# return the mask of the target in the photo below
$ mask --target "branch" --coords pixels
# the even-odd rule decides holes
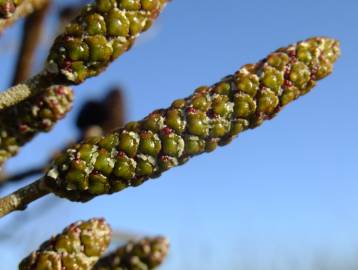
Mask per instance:
[[[11,25],[16,21],[21,18],[26,16],[32,13],[33,11],[38,9],[48,2],[48,0],[24,0],[21,4],[16,7],[14,7],[14,12],[9,13],[11,14],[6,14],[6,16],[0,16],[0,35],[4,30],[5,28],[10,26]]]
[[[126,104],[124,96],[124,93],[121,87],[114,87],[107,95],[104,100],[103,103],[107,110],[107,119],[103,122],[102,126],[105,134],[109,134],[111,132],[115,129],[124,125],[125,124],[126,114]]]
[[[43,27],[43,23],[50,6],[51,1],[48,1],[38,10],[26,18],[23,30],[23,34],[22,38],[20,51],[17,62],[15,75],[14,76],[12,85],[15,85],[19,83],[24,81],[30,77],[34,55],[37,47],[41,38]]]
[[[32,202],[48,194],[50,192],[47,188],[43,179],[40,179],[35,182],[25,187],[18,190],[7,196],[0,199],[0,218],[12,212],[25,210],[28,205]]]
[[[44,167],[35,167],[13,175],[2,177],[4,178],[0,178],[0,188],[9,183],[14,183],[19,182],[31,176],[40,174],[44,171]]]
[[[44,74],[40,74],[34,77],[33,77],[25,82],[12,87],[5,91],[0,93],[0,111],[13,106],[21,102],[27,98],[36,94],[43,91],[48,88],[51,84]]]

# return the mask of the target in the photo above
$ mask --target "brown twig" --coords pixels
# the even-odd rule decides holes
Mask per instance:
[[[10,88],[3,92],[0,92],[0,111],[13,106],[30,97],[38,93],[43,91],[49,87],[53,84],[45,74],[40,74],[31,78],[25,82],[14,86]]]
[[[99,126],[103,130],[104,134],[108,134],[116,128],[122,126],[125,122],[125,104],[123,96],[123,90],[119,87],[113,87],[108,93],[104,99],[99,101],[95,100],[91,100],[85,103],[81,109],[78,116],[76,121],[76,125],[83,135],[86,133],[86,130],[94,126]]]
[[[42,167],[35,167],[24,171],[13,175],[7,176],[4,177],[0,179],[0,188],[9,183],[14,183],[19,182],[31,176],[40,174],[43,172],[44,168],[44,167],[40,166]]]
[[[25,210],[28,205],[32,202],[48,194],[49,192],[43,179],[42,178],[25,187],[18,190],[7,196],[0,199],[0,218],[12,212],[17,211]]]
[[[123,89],[119,87],[114,87],[107,95],[104,100],[103,102],[105,107],[106,107],[108,116],[106,120],[103,124],[102,127],[104,131],[105,134],[112,132],[115,128],[123,126],[125,124],[126,114],[125,100],[124,99]]]
[[[11,25],[16,21],[21,18],[26,16],[32,13],[33,11],[38,9],[48,2],[48,0],[24,0],[23,3],[18,6],[13,14],[9,17],[8,18],[0,19],[0,33],[4,31],[5,28],[10,26]]]
[[[42,32],[43,28],[43,23],[52,1],[48,1],[40,8],[26,18],[23,30],[23,34],[21,44],[20,52],[18,58],[12,85],[15,85],[26,80],[30,77],[35,52],[38,45],[41,39]]]

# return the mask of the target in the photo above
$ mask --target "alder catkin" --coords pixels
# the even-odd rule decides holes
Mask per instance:
[[[149,29],[153,22],[168,1],[166,0],[97,0],[86,6],[81,12],[65,29],[64,33],[56,39],[51,49],[47,62],[47,71],[52,75],[54,80],[62,83],[77,84],[82,82],[87,78],[98,75],[113,61],[130,48],[139,34]]]
[[[107,223],[102,219],[92,219],[85,222],[77,222],[67,227],[62,233],[43,243],[39,249],[28,256],[19,264],[19,270],[91,270],[108,247],[111,239],[111,229]]]
[[[141,121],[129,123],[125,126],[104,137],[96,137],[88,139],[68,149],[53,163],[46,175],[46,182],[54,194],[75,201],[87,201],[98,195],[114,193],[131,186],[137,186],[149,179],[159,177],[164,171],[187,162],[190,158],[205,152],[211,152],[218,146],[226,145],[241,132],[258,126],[264,121],[272,118],[287,104],[310,91],[318,82],[332,72],[333,64],[340,54],[339,42],[330,38],[316,37],[277,50],[258,63],[246,65],[234,74],[209,87],[200,87],[190,97],[174,101],[170,108],[155,111]]]
[[[161,265],[167,256],[169,249],[169,242],[166,238],[162,237],[157,237],[155,238],[145,238],[139,241],[132,241],[121,247],[112,253],[100,259],[93,269],[94,270],[151,270],[156,268]]]
[[[9,158],[17,154],[21,146],[22,146],[31,140],[38,133],[50,131],[53,126],[69,112],[72,107],[73,97],[73,92],[71,88],[57,85],[58,86],[53,86],[38,94],[23,101],[18,104],[3,111],[0,116],[0,166]]]

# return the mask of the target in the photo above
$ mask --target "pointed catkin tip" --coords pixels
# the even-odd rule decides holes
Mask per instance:
[[[111,229],[104,219],[90,219],[92,220],[78,222],[71,225],[64,229],[62,233],[43,243],[38,250],[34,252],[24,259],[22,261],[19,266],[19,270],[90,270],[95,264],[108,247],[111,239]]]
[[[301,61],[309,66],[313,65],[312,66],[319,70],[313,70],[313,74],[315,71],[317,80],[318,80],[330,74],[323,74],[324,76],[320,73],[320,69],[329,68],[330,73],[333,69],[333,65],[340,56],[341,55],[340,42],[335,39],[327,37],[314,37],[298,43],[295,48],[298,61]]]
[[[84,202],[100,195],[118,192],[128,187],[137,187],[149,179],[157,178],[167,170],[185,163],[193,157],[206,152],[212,152],[219,146],[227,145],[242,132],[258,127],[264,122],[273,118],[287,105],[311,91],[319,81],[329,75],[333,70],[333,65],[340,54],[339,41],[324,37],[314,37],[274,51],[257,63],[244,65],[235,73],[210,86],[197,88],[191,96],[174,101],[169,108],[156,110],[140,121],[130,123],[106,136],[91,138],[73,146],[56,159],[47,172],[46,183],[51,191],[57,195],[71,200]]]
[[[132,241],[121,247],[114,252],[110,254],[99,260],[93,269],[96,270],[133,270],[142,269],[149,270],[154,269],[161,265],[167,256],[169,249],[169,242],[166,238],[162,237],[158,237],[154,238],[145,238],[137,242]]]

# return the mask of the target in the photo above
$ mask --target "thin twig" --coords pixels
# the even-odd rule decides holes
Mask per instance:
[[[12,87],[3,92],[0,93],[0,111],[15,105],[19,103],[27,98],[47,89],[52,84],[46,76],[45,74],[40,74],[31,78],[25,82]]]
[[[108,115],[107,118],[102,125],[105,134],[109,134],[111,132],[116,128],[123,126],[125,124],[126,112],[126,106],[125,108],[126,103],[124,99],[124,93],[122,88],[120,87],[114,87],[107,95],[102,103],[105,107]]]
[[[30,14],[35,10],[36,10],[43,6],[49,0],[24,0],[22,4],[21,4],[17,7],[15,12],[8,18],[2,19],[0,19],[0,33],[7,27],[13,24],[17,20]]]
[[[43,23],[52,1],[48,1],[39,9],[26,18],[23,30],[23,34],[21,44],[20,52],[18,58],[12,85],[15,85],[26,80],[30,77],[35,52],[38,45],[41,39],[42,32],[43,28]]]
[[[24,171],[13,175],[7,176],[2,177],[4,178],[0,178],[0,188],[9,183],[14,183],[19,182],[31,176],[36,175],[43,173],[44,169],[44,167],[42,166],[40,167],[35,167]]]
[[[49,192],[43,179],[39,179],[31,184],[14,192],[6,197],[0,198],[0,218],[12,212],[17,211],[25,210],[28,205],[32,202],[48,194]]]

